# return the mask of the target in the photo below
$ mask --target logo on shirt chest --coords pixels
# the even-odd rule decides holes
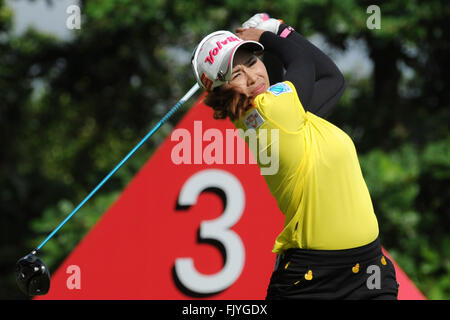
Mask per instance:
[[[243,122],[247,129],[254,128],[252,129],[256,129],[260,127],[264,122],[265,121],[260,114],[257,109],[254,109],[254,110],[244,117]]]

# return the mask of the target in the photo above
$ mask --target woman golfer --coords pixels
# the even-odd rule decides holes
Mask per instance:
[[[209,92],[204,102],[214,109],[214,118],[219,119],[229,118],[238,129],[255,130],[258,139],[260,130],[278,130],[279,168],[275,174],[264,176],[269,188],[285,218],[284,228],[276,239],[273,250],[277,255],[276,265],[267,290],[267,299],[396,299],[398,291],[394,267],[390,260],[382,255],[377,221],[370,196],[362,174],[354,144],[347,134],[324,118],[336,104],[345,90],[344,78],[334,63],[322,52],[290,27],[264,14],[257,14],[238,29],[236,35],[227,31],[214,32],[203,39],[194,51],[192,63],[197,82]],[[264,51],[265,62],[256,56]]]

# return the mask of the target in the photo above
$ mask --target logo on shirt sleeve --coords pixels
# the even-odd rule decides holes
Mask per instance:
[[[243,120],[243,122],[247,129],[254,128],[252,129],[256,129],[260,127],[264,122],[265,121],[260,114],[256,108],[246,116],[245,117]]]
[[[282,82],[271,86],[268,90],[270,92],[274,95],[277,96],[281,94],[286,93],[293,92],[291,88],[287,83]]]

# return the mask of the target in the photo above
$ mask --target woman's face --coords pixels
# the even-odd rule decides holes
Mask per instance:
[[[257,95],[266,91],[270,85],[267,71],[262,61],[249,51],[245,50],[238,50],[234,57],[234,64],[230,81],[224,85],[227,89],[231,89],[236,92],[244,95],[250,100],[247,102],[251,103]]]

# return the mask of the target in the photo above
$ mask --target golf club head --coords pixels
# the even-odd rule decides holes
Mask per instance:
[[[45,295],[49,291],[50,285],[50,274],[48,269],[44,262],[36,256],[38,250],[33,250],[31,253],[25,256],[18,260],[16,264],[16,280],[19,287],[21,291],[30,296]]]

